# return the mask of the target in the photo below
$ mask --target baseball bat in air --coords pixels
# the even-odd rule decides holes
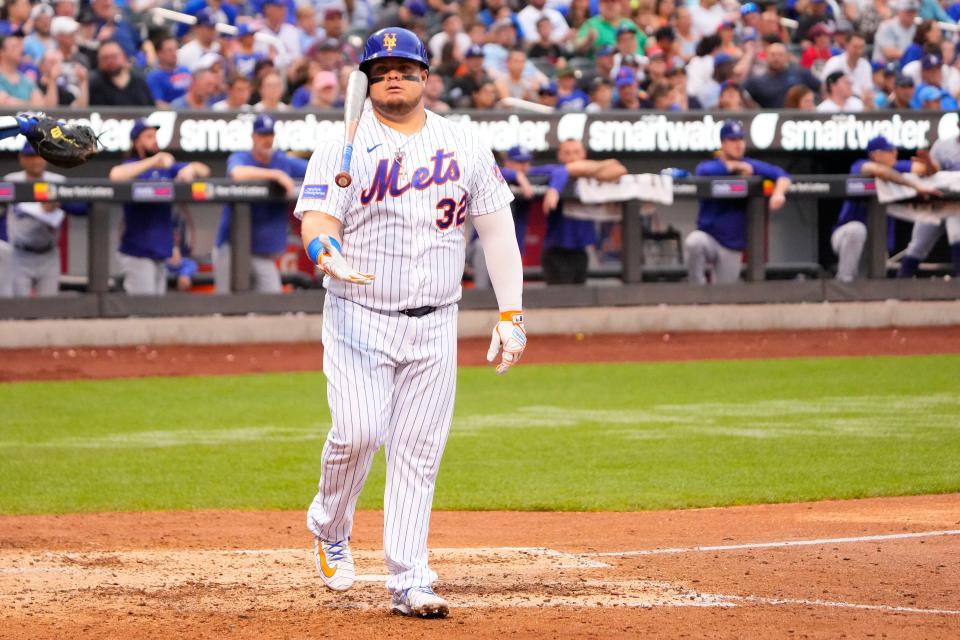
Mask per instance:
[[[368,80],[366,74],[358,70],[353,70],[348,79],[344,107],[344,121],[345,129],[343,154],[340,172],[335,175],[334,183],[341,188],[346,188],[353,182],[350,173],[350,167],[353,150],[353,141],[366,97],[368,85]]]

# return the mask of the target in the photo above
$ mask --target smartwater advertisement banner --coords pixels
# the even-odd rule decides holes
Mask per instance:
[[[794,111],[746,112],[733,114],[630,112],[532,114],[504,112],[456,112],[446,116],[474,130],[498,152],[518,144],[535,153],[553,152],[562,140],[581,140],[593,157],[711,152],[719,147],[719,129],[727,116],[744,123],[749,151],[800,153],[864,150],[870,138],[882,133],[900,148],[911,150],[929,147],[936,139],[958,136],[958,116],[956,112],[912,111],[853,114],[822,114]],[[135,120],[143,116],[158,127],[159,148],[174,152],[223,154],[250,148],[253,114],[195,111],[104,109],[63,111],[50,113],[68,122],[87,124],[98,134],[103,152],[118,153],[129,150],[129,134]],[[276,149],[310,154],[321,139],[343,139],[343,125],[340,112],[276,112]],[[12,152],[22,147],[22,136],[0,140],[0,150]]]

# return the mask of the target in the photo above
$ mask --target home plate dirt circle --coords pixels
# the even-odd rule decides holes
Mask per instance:
[[[165,608],[172,600],[193,610],[240,613],[253,609],[298,607],[303,608],[368,609],[385,608],[389,601],[383,585],[386,572],[381,551],[358,550],[354,553],[358,574],[356,586],[346,594],[334,594],[319,586],[310,552],[303,549],[262,549],[258,550],[141,550],[98,552],[0,552],[0,603],[38,613],[52,608],[97,606],[105,610],[125,611],[130,607]],[[623,575],[611,575],[612,564],[582,555],[542,548],[458,548],[431,550],[432,566],[444,577],[436,585],[454,608],[720,606],[733,606],[721,597],[701,594],[671,582],[633,579]]]

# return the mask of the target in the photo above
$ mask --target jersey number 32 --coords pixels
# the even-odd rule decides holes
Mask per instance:
[[[457,202],[450,198],[444,198],[437,203],[436,208],[439,214],[435,221],[436,226],[441,230],[447,230],[455,223],[458,227],[464,224],[466,217],[467,195],[465,195]]]

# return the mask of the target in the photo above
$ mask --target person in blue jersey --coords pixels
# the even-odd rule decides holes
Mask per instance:
[[[867,234],[866,218],[867,214],[867,199],[846,199],[843,204],[836,224],[831,235],[831,246],[838,257],[837,280],[844,282],[850,282],[856,279]],[[850,170],[851,175],[879,178],[892,182],[918,188],[919,193],[926,195],[937,195],[937,190],[917,186],[902,175],[910,173],[924,174],[926,169],[921,162],[906,160],[897,160],[897,149],[885,136],[877,135],[869,141],[866,149],[867,157],[854,162]],[[888,230],[888,248],[890,246]]]
[[[910,108],[919,109],[925,108],[925,102],[938,101],[931,106],[944,110],[958,110],[957,100],[944,88],[942,68],[944,59],[937,53],[926,53],[921,59],[921,82],[916,85],[913,98],[910,103]]]
[[[13,293],[13,249],[9,242],[7,227],[7,217],[5,209],[0,208],[0,299],[12,297]]]
[[[597,240],[595,217],[591,213],[598,205],[584,205],[575,201],[559,202],[548,211],[546,197],[544,207],[547,214],[546,229],[541,260],[545,283],[550,284],[581,284],[586,282],[588,271],[588,248],[596,244]],[[560,164],[546,167],[562,167],[570,178],[587,177],[602,181],[616,182],[628,172],[625,166],[615,159],[588,160],[586,149],[580,140],[563,140],[559,146],[556,154]]]
[[[532,167],[533,154],[519,145],[515,145],[506,152],[501,172],[507,183],[518,186],[520,191],[511,204],[511,208],[518,245],[522,256],[524,252],[530,207],[536,199],[533,188],[529,180],[529,176],[548,176],[547,190],[542,197],[542,205],[544,212],[548,214],[558,206],[561,193],[570,177],[565,165],[555,164]],[[486,259],[478,237],[475,232],[470,249],[470,261],[473,267],[473,279],[475,288],[489,288],[491,284],[486,267]]]
[[[157,106],[163,108],[168,107],[172,102],[186,93],[191,84],[191,71],[186,67],[178,64],[177,59],[179,43],[175,37],[167,36],[158,40],[155,45],[157,60],[157,67],[146,75],[146,80]]]
[[[292,197],[298,193],[293,178],[304,178],[308,162],[273,149],[274,141],[274,119],[268,115],[262,113],[254,120],[252,137],[253,143],[251,150],[232,153],[227,160],[227,176],[235,181],[266,180],[277,182]],[[281,279],[276,263],[277,256],[286,250],[287,242],[289,206],[284,199],[271,202],[255,203],[251,205],[251,286],[256,292],[279,293],[281,289]],[[215,290],[218,294],[230,292],[231,252],[229,243],[232,207],[226,204],[223,211],[217,233],[214,252],[214,268]]]
[[[255,37],[257,31],[256,25],[244,23],[237,27],[236,46],[230,55],[230,62],[235,72],[253,80],[257,63],[269,57],[266,52],[258,48]]]
[[[123,205],[124,219],[118,259],[124,279],[124,290],[131,295],[163,295],[166,291],[167,275],[165,262],[173,253],[174,224],[171,203],[127,203]],[[109,178],[114,181],[167,181],[172,180],[191,181],[209,176],[210,170],[207,165],[197,162],[184,163],[176,161],[172,154],[158,150],[157,127],[140,118],[130,130],[132,156],[110,171]]]
[[[685,240],[689,281],[698,284],[724,284],[736,282],[739,278],[743,252],[747,241],[747,199],[700,199],[696,229]],[[790,176],[780,167],[744,156],[746,145],[743,125],[740,121],[726,120],[720,128],[720,149],[716,158],[700,163],[696,169],[696,175],[709,177],[758,176],[775,182],[769,201],[770,210],[777,211],[785,204],[785,195],[791,184]]]

